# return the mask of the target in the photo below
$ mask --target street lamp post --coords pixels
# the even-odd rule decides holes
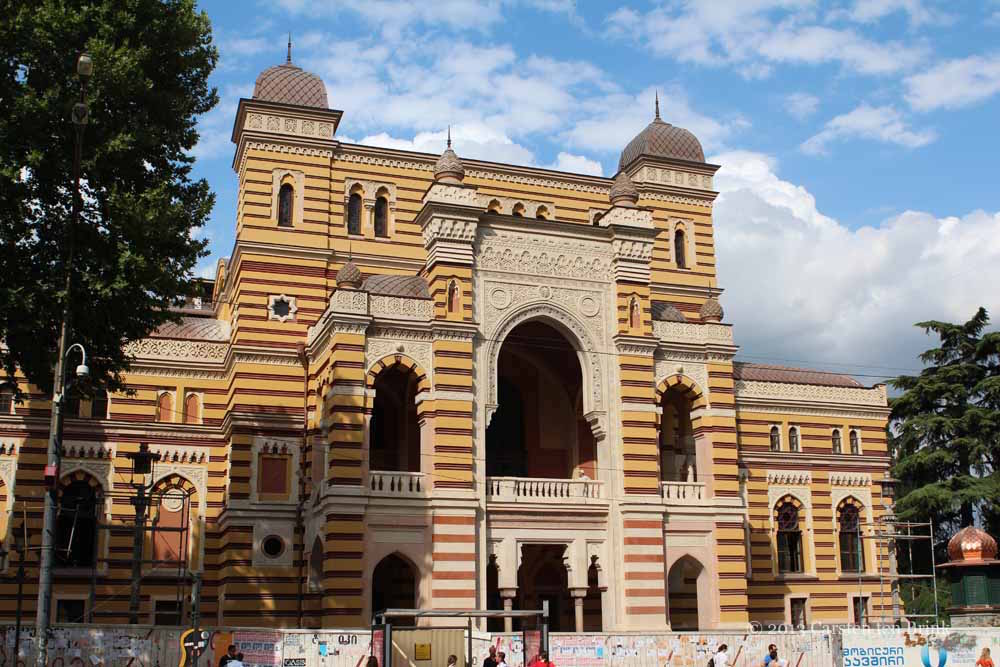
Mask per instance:
[[[85,351],[78,344],[66,349],[71,332],[71,303],[72,271],[75,249],[75,230],[82,207],[80,179],[83,134],[89,115],[86,99],[87,83],[93,71],[93,60],[84,52],[77,60],[76,69],[80,84],[80,98],[72,110],[72,119],[75,129],[73,172],[74,189],[71,218],[64,233],[64,241],[66,245],[63,311],[54,379],[45,475],[47,486],[44,498],[44,510],[36,621],[36,667],[47,667],[47,642],[51,609],[52,576],[57,510],[57,491],[62,451],[61,444],[67,356],[74,347],[79,347],[83,356],[83,362],[79,368],[87,372]]]

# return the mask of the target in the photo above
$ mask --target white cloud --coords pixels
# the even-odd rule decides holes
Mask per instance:
[[[917,148],[933,142],[937,135],[931,130],[913,130],[908,127],[901,113],[891,106],[873,107],[866,103],[845,114],[839,115],[827,122],[822,130],[801,144],[801,150],[808,154],[827,154],[829,144],[836,141],[859,138],[894,144],[909,148]]]
[[[769,64],[783,63],[812,65],[835,63],[857,72],[872,75],[884,75],[909,69],[926,57],[927,49],[920,43],[882,42],[869,39],[847,27],[833,27],[818,24],[813,4],[810,0],[751,0],[733,3],[686,0],[654,8],[643,14],[629,8],[618,9],[606,18],[607,34],[629,40],[638,39],[654,53],[682,61],[708,65],[734,65],[743,77],[758,78],[770,74]]]
[[[848,13],[851,19],[863,23],[871,23],[898,12],[906,13],[912,25],[943,22],[948,20],[947,16],[940,12],[928,7],[920,0],[856,0]]]
[[[987,56],[975,56],[952,60],[939,64],[924,72],[908,77],[905,82],[907,88],[906,99],[913,108],[923,111],[927,111],[941,108],[952,109],[968,106],[987,99],[1000,92],[1000,53]]]
[[[785,97],[785,110],[792,116],[800,121],[806,119],[817,111],[820,99],[813,95],[799,92],[790,94]]]
[[[451,131],[453,143],[453,148],[460,157],[526,165],[535,164],[535,154],[529,149],[515,142],[501,132],[484,124],[472,123],[452,126]],[[384,132],[363,137],[358,143],[383,147],[437,154],[442,153],[446,146],[447,130],[419,132],[411,139],[398,138]]]
[[[548,165],[549,168],[561,171],[599,176],[603,174],[602,166],[599,162],[580,155],[576,155],[565,152],[559,152],[555,161],[552,165]]]
[[[240,98],[249,97],[253,95],[253,84],[248,84],[222,86],[220,93],[220,101],[215,108],[198,119],[199,140],[191,152],[196,159],[207,160],[223,157],[231,158],[234,148],[231,142],[231,137],[233,118]]]
[[[852,229],[820,212],[812,195],[803,187],[780,179],[774,159],[757,153],[733,152],[711,156],[711,161],[722,165],[715,182],[720,194],[714,210],[720,286],[726,289],[723,299],[727,320],[734,323],[737,342],[748,359],[830,364],[834,370],[837,363],[906,369],[920,368],[916,355],[934,343],[912,324],[931,319],[965,322],[983,304],[995,315],[1000,312],[1000,298],[993,286],[1000,284],[1000,212],[975,211],[959,216],[938,218],[926,212],[906,211],[877,226]],[[853,372],[899,374],[898,370],[859,369]]]
[[[484,31],[502,19],[501,3],[495,0],[436,0],[432,2],[407,2],[400,0],[339,0],[335,2],[316,2],[312,0],[277,0],[278,7],[287,12],[315,16],[332,15],[347,11],[355,13],[366,23],[379,30],[383,36],[393,39],[398,38],[406,29],[419,25],[430,27],[442,26],[454,29],[472,29]]]

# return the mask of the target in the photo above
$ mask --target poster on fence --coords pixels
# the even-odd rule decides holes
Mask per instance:
[[[908,667],[976,667],[982,657],[1000,656],[1000,631],[986,628],[946,628],[918,629],[906,629],[843,630],[842,651],[844,667],[868,667],[877,665]],[[995,664],[999,657],[992,657],[992,661],[979,664]]]

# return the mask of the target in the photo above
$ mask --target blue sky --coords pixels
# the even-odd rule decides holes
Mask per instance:
[[[343,140],[439,152],[450,123],[459,155],[613,176],[621,148],[651,120],[653,91],[659,90],[663,119],[694,131],[712,161],[722,165],[715,216],[722,300],[747,360],[800,363],[854,373],[869,381],[919,366],[914,356],[930,342],[910,325],[924,319],[965,320],[977,306],[1000,307],[1000,168],[1000,0],[946,4],[927,0],[847,0],[830,4],[798,0],[578,4],[564,0],[438,0],[434,2],[273,0],[266,2],[201,2],[212,20],[221,62],[213,77],[223,102],[202,120],[196,173],[208,179],[219,199],[206,233],[213,253],[202,272],[232,249],[236,184],[229,138],[238,97],[250,95],[258,72],[284,60],[286,33],[292,32],[294,62],[324,77],[331,106],[345,111],[338,134]]]

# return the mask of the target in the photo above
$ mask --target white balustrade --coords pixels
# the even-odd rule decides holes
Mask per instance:
[[[495,502],[569,503],[582,501],[587,502],[604,499],[604,487],[601,481],[582,479],[553,479],[506,477],[488,477],[487,482],[487,500]]]
[[[665,481],[661,483],[661,491],[664,502],[668,504],[685,505],[695,505],[700,504],[704,501],[705,495],[705,484],[700,482]]]
[[[368,475],[368,489],[371,495],[403,497],[417,497],[427,495],[426,482],[424,473],[385,471],[370,471]]]

